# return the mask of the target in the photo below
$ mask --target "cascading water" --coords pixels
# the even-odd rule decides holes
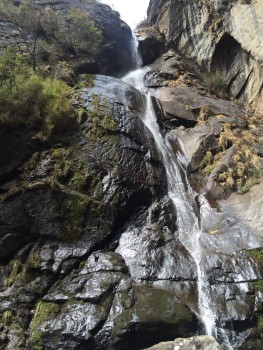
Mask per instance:
[[[166,172],[168,187],[168,194],[176,209],[178,230],[177,233],[181,242],[189,252],[195,261],[196,267],[198,299],[198,316],[202,323],[206,334],[216,336],[227,350],[233,350],[233,346],[230,343],[228,335],[224,328],[220,326],[218,310],[212,296],[214,292],[208,280],[204,261],[209,248],[207,250],[205,237],[209,231],[218,230],[225,232],[231,231],[228,220],[221,214],[212,209],[205,197],[193,191],[187,180],[183,165],[185,158],[181,153],[176,154],[172,149],[168,138],[163,136],[159,126],[157,122],[149,91],[145,88],[144,81],[144,77],[146,73],[150,68],[146,67],[140,69],[141,61],[138,54],[134,54],[136,61],[136,65],[138,69],[125,76],[122,80],[132,85],[146,95],[146,100],[145,113],[143,121],[154,137],[157,148],[162,156],[163,162]],[[137,49],[136,38],[134,35],[134,42],[133,46]],[[219,249],[215,246],[214,251]]]

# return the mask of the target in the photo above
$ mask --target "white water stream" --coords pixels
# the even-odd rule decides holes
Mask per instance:
[[[142,119],[144,123],[151,132],[154,138],[156,146],[162,156],[163,162],[166,172],[168,187],[168,195],[172,201],[176,210],[178,231],[175,233],[179,235],[180,241],[188,251],[195,262],[196,269],[198,300],[198,308],[197,315],[203,326],[205,334],[214,336],[220,340],[224,347],[224,349],[233,350],[228,334],[224,328],[220,326],[220,310],[217,310],[217,306],[214,302],[213,292],[206,273],[205,259],[207,254],[217,254],[221,252],[224,254],[231,254],[242,249],[255,248],[259,243],[248,234],[246,238],[242,237],[242,229],[235,226],[229,217],[227,218],[210,207],[209,203],[204,196],[193,191],[189,183],[184,169],[184,165],[187,161],[182,151],[175,152],[166,136],[164,136],[157,122],[155,112],[153,107],[150,93],[146,88],[144,82],[144,76],[151,68],[145,67],[139,68],[127,75],[121,80],[132,85],[141,92],[146,95],[146,103],[144,116]],[[141,67],[141,60],[137,52],[138,43],[135,36],[133,45],[135,52],[134,57],[137,63],[137,67]],[[228,248],[224,241],[225,234],[231,236],[232,244]],[[221,232],[221,238],[212,239],[208,232]],[[183,151],[183,145],[178,137],[178,143]]]
[[[163,159],[163,164],[166,170],[168,186],[168,194],[176,209],[179,234],[179,238],[181,242],[186,248],[194,259],[197,269],[199,308],[199,316],[205,328],[206,335],[215,335],[215,327],[216,315],[212,310],[212,306],[206,292],[208,288],[205,278],[205,273],[202,268],[202,248],[199,241],[202,234],[198,218],[195,212],[197,208],[196,200],[197,194],[193,191],[188,183],[183,182],[182,175],[183,170],[170,147],[169,141],[163,137],[156,119],[151,100],[149,91],[146,95],[146,107],[145,114],[143,121],[154,137],[157,148],[161,154]],[[135,70],[124,78],[124,81],[131,84],[141,91],[145,93],[145,89],[143,79],[147,68]],[[207,201],[203,197],[203,204]]]
[[[123,81],[132,85],[146,95],[146,103],[145,114],[143,120],[144,123],[151,132],[154,138],[157,148],[162,156],[167,178],[168,188],[168,194],[176,209],[179,238],[181,242],[189,252],[195,261],[197,274],[198,304],[198,316],[203,325],[205,333],[217,337],[217,332],[216,321],[218,317],[216,308],[211,299],[211,287],[207,279],[203,263],[203,251],[200,239],[203,234],[203,225],[209,227],[210,223],[204,221],[208,221],[211,215],[218,215],[210,206],[205,198],[193,191],[187,180],[184,170],[179,161],[184,155],[180,154],[176,155],[172,149],[168,139],[163,136],[156,119],[155,113],[152,105],[150,93],[145,87],[144,82],[144,77],[149,68],[144,68],[139,68],[124,77]],[[223,329],[220,329],[220,333],[221,341],[224,343],[225,349],[233,350],[228,338]],[[140,61],[138,60],[138,66],[140,66]]]

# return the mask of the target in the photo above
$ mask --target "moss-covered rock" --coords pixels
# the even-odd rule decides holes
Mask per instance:
[[[42,301],[37,304],[35,309],[34,312],[34,316],[30,324],[29,332],[30,336],[29,340],[31,348],[35,350],[43,350],[44,346],[43,333],[40,328],[43,323],[55,317],[58,313],[60,309],[60,306],[54,303],[46,302],[42,302]]]

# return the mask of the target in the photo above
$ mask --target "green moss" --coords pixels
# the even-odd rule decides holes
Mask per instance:
[[[105,129],[112,131],[116,131],[116,128],[117,124],[115,120],[109,116],[107,115],[105,115],[102,120],[101,122],[101,126]]]
[[[211,164],[212,160],[213,157],[211,152],[210,151],[206,152],[206,153],[204,157],[200,163],[200,168],[202,168],[206,167],[206,166]]]
[[[8,326],[10,325],[13,318],[13,311],[11,310],[6,310],[6,312],[5,310],[1,316],[1,321],[0,321],[2,325]]]
[[[35,269],[40,268],[41,264],[41,259],[40,252],[39,250],[35,250],[32,254],[30,254],[29,260],[26,262],[31,266],[29,267],[33,267]]]
[[[20,260],[16,260],[16,259],[11,261],[9,265],[7,267],[5,272],[4,285],[5,287],[9,287],[15,283],[25,283],[30,281],[32,277],[30,273],[28,264],[23,264]]]
[[[254,349],[256,350],[263,349],[263,340],[259,339],[255,339],[251,340],[248,340],[247,345],[248,343],[248,349]]]
[[[239,194],[243,195],[250,191],[251,188],[257,184],[260,184],[260,180],[256,179],[252,179],[251,181],[247,182],[246,183],[244,186],[242,186],[238,192]]]
[[[55,162],[53,174],[55,180],[73,190],[79,191],[85,194],[92,183],[95,177],[91,174],[91,171],[86,163],[79,159],[77,155],[75,154],[76,150],[68,149],[57,149],[53,151],[52,156]]]
[[[81,108],[78,108],[77,113],[77,120],[79,124],[81,124],[86,116],[87,115],[86,111],[83,107],[79,107]]]
[[[204,169],[204,173],[208,176],[210,175],[215,168],[216,166],[216,164],[213,164],[208,166]]]
[[[203,81],[207,88],[211,91],[218,93],[224,90],[225,86],[224,76],[223,72],[217,69],[210,72],[207,72],[203,73],[202,78]]]
[[[84,77],[85,86],[89,88],[95,87],[94,86],[95,75],[89,74],[85,74]]]
[[[60,306],[54,303],[40,301],[36,306],[34,317],[31,322],[29,330],[30,330],[30,339],[31,349],[34,350],[42,350],[44,349],[43,340],[43,334],[40,329],[40,327],[44,322],[49,320],[56,316],[59,312],[60,310]]]
[[[88,206],[90,201],[89,197],[74,195],[67,194],[67,196],[62,200],[61,205],[61,211],[63,218],[63,225],[62,229],[63,229],[62,239],[67,242],[73,241],[73,240],[81,235],[83,228],[85,216],[85,212]]]
[[[262,292],[263,292],[263,280],[260,280],[253,282],[253,284],[257,290],[258,290]]]
[[[251,256],[256,260],[261,263],[263,263],[263,249],[261,248],[259,249],[250,250],[249,249],[248,254]]]
[[[260,331],[263,331],[263,314],[262,313],[258,315],[257,326]]]
[[[88,113],[88,119],[90,123],[90,128],[88,132],[88,138],[93,141],[96,141],[106,136],[108,137],[111,136],[108,131],[112,132],[116,131],[117,123],[112,117],[107,114],[108,110],[108,103],[107,99],[101,100],[100,96],[93,94],[92,97],[90,107],[91,107]]]

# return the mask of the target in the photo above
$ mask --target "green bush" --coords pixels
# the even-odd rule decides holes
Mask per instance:
[[[224,78],[224,73],[221,71],[217,69],[214,70],[210,72],[207,72],[203,73],[202,78],[203,81],[206,87],[211,91],[218,93],[225,89],[226,86]]]
[[[6,54],[0,58],[1,65],[0,70],[1,83],[0,87],[1,91],[0,100],[0,126],[9,127],[25,126],[29,128],[40,128],[48,135],[55,133],[61,133],[69,124],[73,122],[73,110],[68,98],[72,90],[67,84],[59,80],[45,79],[32,72],[24,67],[24,63],[20,63],[19,59],[9,47]]]
[[[45,103],[44,110],[44,114],[46,131],[48,134],[53,133],[60,133],[70,125],[72,124],[74,115],[73,114],[73,110],[71,105],[69,102],[68,97],[72,92],[70,87],[65,83],[61,81],[57,80],[46,79],[43,83],[43,92]]]

